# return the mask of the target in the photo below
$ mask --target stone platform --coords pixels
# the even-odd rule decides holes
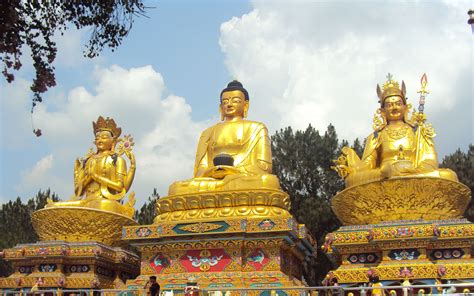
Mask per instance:
[[[282,217],[234,217],[193,220],[171,221],[153,225],[131,226],[124,228],[122,239],[139,249],[142,257],[140,276],[136,279],[127,281],[129,287],[142,288],[150,275],[155,275],[163,290],[183,290],[189,278],[194,277],[200,288],[233,288],[270,287],[274,288],[302,286],[302,267],[305,261],[316,254],[314,247],[308,240],[310,237],[305,227],[299,224],[289,214]]]
[[[464,219],[424,221],[420,220],[383,222],[371,225],[343,226],[338,230],[327,235],[323,249],[327,251],[340,266],[333,272],[339,283],[354,285],[368,282],[368,273],[377,274],[382,282],[397,285],[404,279],[408,279],[413,283],[432,283],[436,280],[440,281],[447,280],[458,282],[474,282],[474,224]]]
[[[137,255],[121,248],[108,246],[95,241],[85,242],[45,241],[35,243],[18,245],[13,248],[4,250],[4,259],[12,263],[14,270],[13,274],[6,278],[0,278],[0,288],[7,289],[30,288],[39,281],[43,282],[38,286],[43,289],[52,288],[75,289],[103,289],[122,288],[127,279],[134,278],[139,274],[139,266],[140,260]]]

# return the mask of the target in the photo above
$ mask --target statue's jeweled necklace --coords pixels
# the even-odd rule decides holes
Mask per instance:
[[[409,129],[407,125],[403,125],[402,127],[391,128],[389,124],[385,129],[390,139],[395,140],[399,140],[405,137],[406,137],[407,133]]]

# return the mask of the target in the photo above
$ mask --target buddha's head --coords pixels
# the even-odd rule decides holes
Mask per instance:
[[[241,118],[246,118],[249,106],[249,96],[247,91],[239,81],[233,80],[221,91],[220,98],[220,111],[222,120],[229,120]]]
[[[377,92],[379,99],[380,105],[380,110],[382,115],[388,123],[394,121],[406,121],[409,109],[407,105],[406,96],[406,90],[404,82],[402,80],[402,85],[400,89],[398,82],[392,80],[391,76],[389,73],[387,82],[383,86],[381,91],[379,84],[377,87]]]
[[[105,119],[100,115],[97,122],[93,122],[93,127],[95,138],[94,144],[96,145],[98,152],[108,151],[112,151],[114,149],[118,139],[121,133],[121,128],[117,127],[117,126],[114,120],[108,117]]]

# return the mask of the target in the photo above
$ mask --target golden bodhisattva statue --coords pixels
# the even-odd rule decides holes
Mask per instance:
[[[70,201],[60,202],[49,202],[45,207],[69,207],[73,206],[97,209],[113,212],[127,216],[132,217],[134,213],[133,205],[135,201],[133,192],[130,194],[128,203],[122,204],[125,194],[129,190],[134,178],[136,165],[134,155],[131,149],[133,145],[132,139],[129,135],[119,139],[121,130],[112,119],[100,116],[96,122],[93,122],[93,127],[95,138],[96,151],[90,150],[86,156],[80,159],[76,159],[74,170],[74,194]],[[130,159],[130,169],[127,171],[126,161],[122,157],[123,153]]]
[[[176,182],[169,187],[169,196],[159,199],[157,208],[158,216],[154,222],[194,218],[251,215],[258,216],[287,214],[286,210],[289,205],[288,196],[280,190],[279,180],[272,172],[271,144],[267,129],[263,123],[246,120],[249,104],[249,94],[239,81],[234,80],[223,89],[220,96],[220,112],[222,121],[204,131],[199,140],[195,162],[193,179]]]
[[[59,202],[53,202],[49,200],[45,208],[32,213],[32,223],[41,240],[62,240],[70,242],[83,241],[95,241],[104,243],[108,245],[120,245],[122,227],[138,224],[133,219],[134,211],[135,195],[132,191],[128,197],[128,201],[124,203],[125,195],[129,190],[133,181],[135,173],[135,157],[132,151],[133,139],[129,134],[120,138],[122,130],[118,127],[113,119],[99,116],[97,122],[93,122],[96,150],[91,149],[86,156],[75,161],[74,170],[74,194],[69,201]],[[129,171],[123,157],[124,153],[131,163]]]
[[[169,189],[169,195],[174,195],[198,192],[262,188],[279,189],[279,182],[276,176],[271,174],[272,170],[271,147],[267,129],[263,123],[245,120],[249,106],[249,94],[239,81],[233,81],[221,92],[220,109],[222,121],[204,131],[201,135],[198,145],[194,169],[194,179],[178,182],[171,185]]]
[[[409,115],[411,105],[407,103],[405,82],[401,86],[389,76],[382,89],[377,84],[377,90],[380,106],[374,118],[373,133],[368,136],[361,159],[352,148],[344,147],[341,154],[333,168],[345,179],[346,189],[332,199],[333,209],[344,224],[361,224],[376,223],[383,220],[427,219],[456,218],[461,216],[469,200],[468,188],[459,182],[456,175],[452,170],[439,168],[437,154],[433,140],[435,133],[431,125],[426,123],[424,108],[427,80],[424,74],[421,81],[420,102],[418,110]]]

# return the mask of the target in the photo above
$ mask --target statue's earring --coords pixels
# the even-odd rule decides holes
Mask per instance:
[[[373,122],[373,126],[372,126],[375,131],[380,131],[386,124],[386,120],[383,112],[381,108],[379,108],[374,115]]]
[[[385,113],[383,109],[381,108],[379,109],[377,110],[379,111],[377,111],[382,119],[382,124],[384,127],[387,123],[387,121]]]
[[[410,109],[412,108],[412,104],[406,104],[405,108],[404,117],[404,119],[403,117],[405,123],[409,123],[410,122],[409,115]]]

